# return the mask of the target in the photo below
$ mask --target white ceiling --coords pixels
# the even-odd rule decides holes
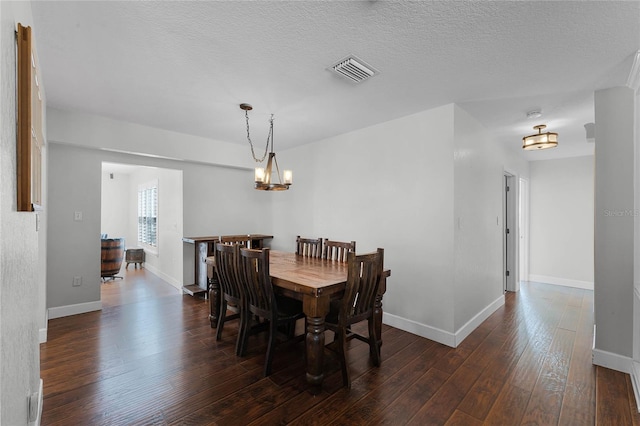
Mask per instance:
[[[237,105],[246,101],[255,107],[250,113],[252,137],[258,146],[264,146],[270,114],[275,114],[275,150],[307,143],[454,102],[460,105],[491,129],[497,143],[504,143],[521,152],[521,140],[537,124],[546,123],[549,130],[559,133],[559,148],[525,154],[529,160],[592,154],[594,145],[586,142],[583,124],[594,121],[593,92],[599,88],[625,84],[640,44],[640,2],[428,1],[200,1],[192,2],[32,1],[34,28],[48,105],[67,110],[80,111],[214,139],[247,145],[244,113]],[[375,67],[381,73],[358,86],[330,72],[326,68],[352,53]],[[541,119],[527,120],[525,112],[539,107],[543,112]]]

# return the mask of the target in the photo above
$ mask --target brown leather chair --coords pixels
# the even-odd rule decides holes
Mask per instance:
[[[277,341],[278,328],[285,325],[289,331],[288,337],[292,336],[296,320],[304,317],[301,302],[290,298],[276,296],[273,290],[269,270],[269,249],[251,249],[241,248],[240,253],[240,275],[243,288],[243,293],[246,298],[245,320],[247,325],[253,320],[252,316],[268,321],[269,339],[263,373],[265,377],[271,374],[273,354]],[[241,347],[245,351],[250,328],[244,326]]]
[[[324,239],[322,259],[334,260],[342,262],[347,262],[347,255],[349,251],[356,251],[356,241],[346,242],[333,241],[328,239]]]
[[[326,328],[335,332],[335,340],[326,347],[338,353],[340,359],[344,385],[350,388],[351,384],[346,356],[346,342],[354,337],[369,344],[371,358],[375,366],[379,366],[381,361],[380,356],[380,348],[376,335],[374,320],[374,307],[378,289],[383,270],[384,250],[379,247],[376,252],[358,255],[353,252],[348,252],[348,276],[344,296],[340,299],[333,300],[330,305],[330,311],[326,318],[325,323]],[[368,324],[368,336],[360,335],[353,331],[351,325],[367,320]]]
[[[321,258],[322,254],[322,238],[313,239],[309,238],[303,238],[297,235],[296,242],[296,254],[299,255],[308,257]]]

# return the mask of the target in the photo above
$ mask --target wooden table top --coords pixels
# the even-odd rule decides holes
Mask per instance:
[[[300,256],[292,252],[287,252],[276,250],[270,250],[270,258],[269,267],[273,285],[301,294],[305,294],[317,297],[342,292],[345,288],[349,266],[344,262]],[[205,260],[210,264],[215,264],[215,259],[212,255]],[[386,269],[383,273],[385,277],[390,276],[390,271]]]
[[[290,290],[296,293],[307,294],[316,296],[333,294],[344,290],[347,278],[348,267],[347,263],[322,259],[299,256],[294,253],[275,250],[270,250],[270,274],[273,285]]]
[[[220,239],[220,236],[200,236],[198,237],[183,237],[181,241],[188,243],[193,243],[211,241],[216,241]],[[273,237],[272,235],[256,234],[247,234],[247,240],[255,240],[268,239],[272,239]],[[240,235],[232,235],[235,236],[244,236],[244,234]],[[227,235],[222,235],[225,236]]]

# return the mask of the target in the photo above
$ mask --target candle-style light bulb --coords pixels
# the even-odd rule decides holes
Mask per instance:
[[[265,172],[264,168],[257,167],[259,168],[255,168],[255,175],[254,173],[255,178],[255,182],[263,183],[264,182]]]
[[[292,171],[290,170],[284,170],[283,177],[284,184],[292,184]]]

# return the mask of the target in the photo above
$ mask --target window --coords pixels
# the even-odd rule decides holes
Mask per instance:
[[[157,248],[158,211],[158,186],[157,181],[139,186],[138,191],[138,243],[155,248]]]

